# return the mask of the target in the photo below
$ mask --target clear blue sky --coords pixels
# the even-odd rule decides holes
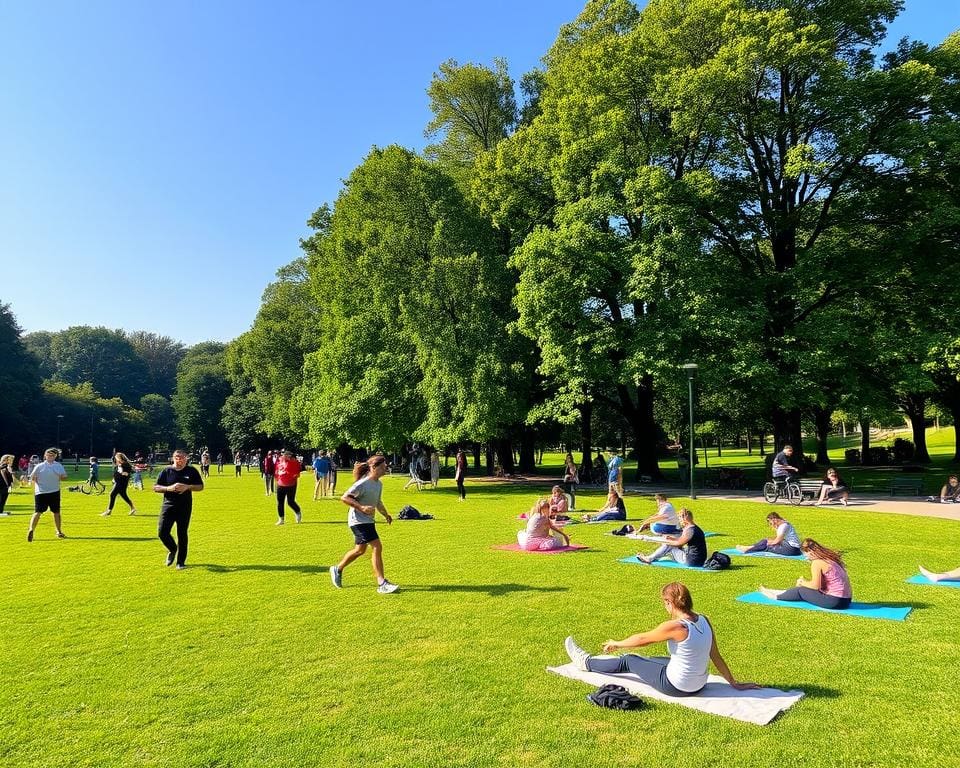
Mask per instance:
[[[9,303],[24,330],[57,330],[77,323],[150,330],[191,343],[206,339],[230,340],[247,329],[255,316],[262,291],[277,269],[298,256],[307,217],[322,203],[336,199],[341,181],[374,145],[400,144],[420,150],[429,113],[425,90],[436,67],[448,58],[487,64],[496,56],[506,57],[515,78],[537,65],[562,24],[575,18],[586,0],[491,0],[475,5],[436,0],[333,2],[170,0],[159,2],[0,0],[0,256],[4,264],[0,301]],[[960,3],[955,0],[907,0],[907,8],[890,33],[935,43],[960,26]]]

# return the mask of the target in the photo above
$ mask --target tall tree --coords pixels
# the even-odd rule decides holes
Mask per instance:
[[[156,393],[169,398],[175,389],[177,366],[187,351],[183,344],[167,336],[145,331],[133,331],[126,334],[127,338],[138,356],[147,367],[148,375],[146,386],[149,392]]]
[[[229,449],[228,443],[221,424],[221,412],[225,402],[231,391],[227,376],[224,358],[226,345],[215,342],[203,342],[190,348],[178,366],[176,390],[172,398],[172,404],[177,420],[180,436],[189,448],[208,447],[213,451]]]
[[[21,330],[8,304],[0,304],[0,390],[4,394],[0,399],[0,435],[8,450],[21,450],[27,444],[30,418],[32,407],[40,393],[40,375],[35,358],[28,350],[21,336]]]

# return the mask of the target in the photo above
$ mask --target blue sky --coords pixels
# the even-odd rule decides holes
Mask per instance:
[[[9,303],[24,330],[55,330],[79,324],[151,330],[191,343],[206,339],[230,340],[248,328],[275,270],[298,256],[307,217],[322,203],[336,199],[341,182],[373,146],[395,143],[418,149],[424,145],[422,130],[430,118],[425,90],[436,67],[447,58],[484,63],[503,55],[515,78],[537,65],[562,24],[575,18],[586,0],[491,0],[477,5],[426,0],[341,2],[166,1],[162,3],[0,0],[0,255],[5,265],[0,301]],[[891,30],[891,38],[910,37],[935,43],[960,26],[960,1],[907,0],[907,9]]]

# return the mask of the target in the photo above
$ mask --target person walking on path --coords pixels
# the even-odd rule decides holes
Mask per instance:
[[[5,511],[5,505],[16,480],[14,466],[15,456],[8,454],[0,457],[0,517],[7,517],[11,514]]]
[[[455,462],[455,479],[458,491],[458,497],[460,501],[464,501],[466,497],[464,484],[466,469],[466,458],[463,449],[457,451]]]
[[[315,473],[315,485],[313,495],[314,502],[318,499],[318,495],[326,497],[328,492],[330,468],[330,461],[327,455],[327,451],[322,449],[312,465]]]
[[[266,491],[265,495],[269,496],[274,490],[274,479],[276,464],[274,452],[267,451],[262,464],[262,468]]]
[[[48,448],[44,454],[44,460],[35,466],[29,477],[30,482],[34,485],[35,510],[30,520],[27,537],[28,543],[33,540],[36,527],[41,515],[48,510],[52,511],[57,538],[66,538],[61,527],[61,500],[60,481],[67,479],[67,473],[59,460],[59,450],[55,448]]]
[[[301,522],[301,509],[296,500],[296,491],[301,469],[301,463],[290,450],[284,450],[278,460],[275,467],[276,487],[276,496],[278,516],[277,526],[285,524],[284,513],[285,501],[294,512],[297,524]]]
[[[165,565],[169,566],[175,563],[178,570],[185,569],[188,550],[188,532],[192,511],[192,496],[194,492],[201,492],[204,488],[203,480],[198,470],[188,464],[188,455],[185,450],[177,449],[172,456],[172,465],[161,471],[153,488],[154,492],[164,494],[158,522],[158,536],[168,551]],[[177,541],[171,534],[175,524],[177,529]]]
[[[348,522],[354,536],[355,546],[345,554],[339,564],[330,567],[330,576],[335,587],[341,588],[343,570],[351,563],[365,553],[368,546],[372,549],[372,565],[374,574],[378,582],[378,593],[387,594],[397,591],[398,586],[385,579],[382,557],[382,546],[375,524],[375,515],[378,510],[390,525],[393,519],[382,503],[382,483],[380,478],[388,471],[385,457],[378,454],[365,461],[356,463],[353,472],[354,482],[340,499],[350,508]]]
[[[113,484],[109,499],[108,508],[100,515],[105,517],[111,515],[116,500],[118,496],[124,500],[130,508],[130,515],[136,515],[135,506],[129,497],[127,491],[130,481],[133,468],[125,454],[117,451],[113,459],[114,463]]]
[[[619,456],[617,449],[611,449],[611,457],[607,464],[608,478],[608,488],[616,491],[618,495],[622,498],[624,494],[623,485],[623,458]]]

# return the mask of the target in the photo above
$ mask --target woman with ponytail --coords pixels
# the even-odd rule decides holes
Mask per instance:
[[[823,608],[843,610],[850,606],[852,598],[852,590],[847,572],[840,553],[825,547],[810,538],[802,540],[800,547],[801,553],[811,561],[811,575],[809,579],[799,578],[795,587],[787,590],[773,590],[761,586],[759,591],[768,598],[783,601],[804,601]]]
[[[350,508],[348,522],[355,539],[355,546],[345,554],[339,564],[330,568],[331,581],[338,588],[342,588],[342,572],[351,563],[365,553],[368,546],[372,549],[372,567],[378,582],[378,593],[385,594],[395,592],[399,587],[385,579],[382,558],[382,545],[375,527],[375,515],[378,510],[390,525],[393,521],[382,502],[382,484],[380,479],[387,471],[386,458],[376,453],[366,461],[355,463],[353,471],[354,482],[340,499]]]

